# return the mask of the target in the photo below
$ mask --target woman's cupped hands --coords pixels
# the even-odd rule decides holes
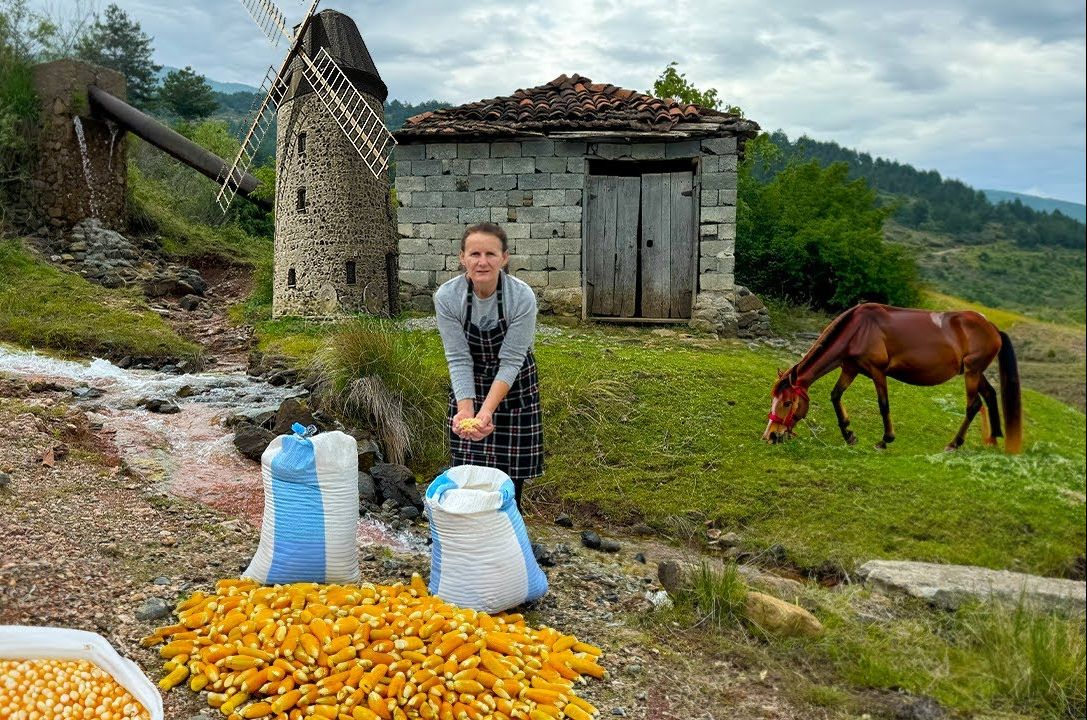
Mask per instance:
[[[461,410],[451,419],[452,432],[459,437],[473,441],[478,441],[490,435],[494,430],[492,412],[482,408],[478,413],[468,410]]]

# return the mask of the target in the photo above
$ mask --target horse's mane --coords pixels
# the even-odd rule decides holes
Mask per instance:
[[[801,359],[787,370],[777,381],[772,389],[772,394],[776,394],[785,386],[791,384],[793,376],[818,353],[839,337],[847,319],[855,311],[854,307],[841,314],[831,321]]]

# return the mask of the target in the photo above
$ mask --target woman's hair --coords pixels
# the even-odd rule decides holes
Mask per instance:
[[[466,238],[475,233],[488,234],[494,236],[500,241],[503,252],[508,252],[508,241],[506,233],[499,225],[489,222],[484,222],[469,226],[464,232],[461,239],[460,248],[463,253],[465,249]]]

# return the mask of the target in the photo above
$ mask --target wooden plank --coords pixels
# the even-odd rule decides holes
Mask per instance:
[[[636,315],[638,255],[638,228],[640,208],[641,179],[637,177],[617,177],[618,185],[616,215],[616,255],[615,300],[616,314],[622,317],[630,318]]]
[[[596,289],[597,315],[617,316],[615,298],[616,238],[616,210],[618,187],[618,177],[604,176],[603,191],[600,198],[604,213],[603,220],[601,248],[600,283]]]
[[[693,174],[689,172],[671,173],[670,210],[670,277],[669,318],[690,318],[693,299],[694,277],[693,261],[695,250]]]
[[[590,315],[598,314],[597,288],[601,285],[601,273],[603,246],[604,214],[604,206],[602,198],[605,178],[598,176],[589,176],[588,191],[585,251],[585,275],[586,293],[585,304]]]
[[[648,318],[669,317],[669,266],[671,261],[669,237],[670,227],[670,174],[654,174],[642,175],[642,237],[643,241],[641,260],[641,316]]]

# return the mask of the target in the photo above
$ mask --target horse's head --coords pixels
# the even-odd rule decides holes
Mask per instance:
[[[798,384],[795,370],[785,373],[779,372],[779,378],[772,391],[772,401],[766,429],[762,435],[762,439],[773,444],[782,442],[792,436],[795,424],[804,418],[808,412],[809,402],[807,390]]]

